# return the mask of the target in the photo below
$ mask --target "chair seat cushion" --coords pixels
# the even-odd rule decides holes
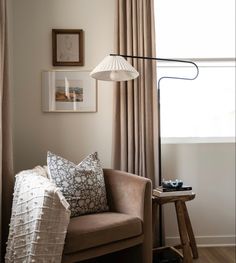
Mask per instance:
[[[113,242],[138,236],[142,234],[142,221],[137,217],[125,214],[120,213],[108,212],[93,214],[87,215],[71,218],[68,228],[65,244],[64,251],[65,254],[68,254],[82,250],[107,244]]]

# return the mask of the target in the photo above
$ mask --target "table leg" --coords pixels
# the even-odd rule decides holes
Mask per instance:
[[[175,204],[176,211],[178,224],[179,232],[182,246],[183,250],[183,263],[191,263],[193,262],[192,258],[191,251],[189,244],[188,234],[187,229],[185,222],[185,219],[183,207],[183,202],[179,201],[176,201]]]
[[[191,223],[188,212],[187,208],[185,203],[182,203],[182,205],[184,213],[185,221],[186,225],[189,238],[190,242],[190,245],[192,250],[193,258],[196,259],[198,258],[198,252],[195,239]]]

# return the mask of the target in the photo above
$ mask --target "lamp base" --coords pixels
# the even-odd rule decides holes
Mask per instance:
[[[157,253],[154,253],[153,258],[153,263],[181,263],[183,262],[181,257],[175,253],[175,252],[170,249],[162,251],[161,251]]]

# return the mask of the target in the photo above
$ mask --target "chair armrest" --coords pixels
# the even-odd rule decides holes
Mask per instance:
[[[152,198],[152,184],[150,180],[139,176],[124,172],[110,169],[104,169],[104,176],[106,187],[108,202],[111,211],[129,214],[138,217],[142,220],[143,224],[143,232],[142,255],[142,262],[148,263],[152,263]]]
[[[148,217],[152,218],[151,211],[152,207],[151,202],[151,191],[152,187],[151,180],[135,175],[126,172],[109,169],[104,169],[104,177],[106,186],[107,196],[109,207],[111,211],[113,211],[128,214],[139,217],[142,221],[146,221]]]

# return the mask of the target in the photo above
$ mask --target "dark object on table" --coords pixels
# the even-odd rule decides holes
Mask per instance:
[[[182,187],[174,188],[165,188],[161,186],[154,188],[157,190],[161,192],[167,192],[182,191],[191,191],[192,189],[192,187],[190,186],[183,185]]]
[[[162,187],[165,188],[172,188],[176,189],[177,188],[181,188],[183,185],[183,181],[181,180],[176,179],[176,180],[163,181],[162,183]]]

